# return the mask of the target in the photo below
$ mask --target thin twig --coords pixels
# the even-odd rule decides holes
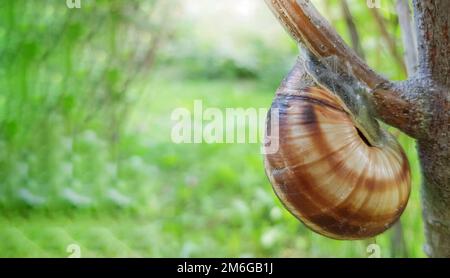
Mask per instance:
[[[370,9],[378,26],[381,35],[383,39],[387,45],[390,53],[395,60],[398,65],[400,65],[401,68],[406,75],[406,67],[403,58],[399,52],[398,52],[395,39],[388,33],[386,25],[385,20],[383,17],[376,8],[372,8]]]
[[[395,257],[408,257],[408,253],[405,240],[404,233],[403,225],[402,225],[401,221],[396,222],[392,227],[393,232],[391,235],[391,242],[392,256]]]
[[[355,24],[347,2],[346,0],[342,0],[341,3],[342,12],[349,32],[352,45],[352,47],[360,57],[364,60],[365,60],[365,55],[362,46],[361,46],[359,34]]]
[[[417,65],[418,60],[417,55],[417,43],[415,38],[413,29],[412,25],[412,21],[410,8],[407,0],[397,0],[396,8],[402,33],[403,44],[405,51],[404,57],[407,68],[408,76],[410,76],[415,72]]]

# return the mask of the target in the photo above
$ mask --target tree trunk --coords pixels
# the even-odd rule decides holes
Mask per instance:
[[[450,32],[450,0],[414,0],[415,21],[418,38],[419,68],[416,87],[421,91],[423,101],[427,101],[424,111],[425,125],[422,134],[418,139],[418,148],[423,176],[422,197],[424,225],[427,242],[424,250],[430,257],[450,257],[450,169],[449,136],[450,128],[449,115],[450,107],[449,103],[450,81],[450,46],[449,42]]]

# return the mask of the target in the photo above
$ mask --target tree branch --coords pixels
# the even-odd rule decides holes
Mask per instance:
[[[402,30],[402,36],[403,44],[405,51],[404,57],[407,69],[408,75],[409,77],[416,71],[417,63],[417,44],[415,39],[414,32],[412,26],[411,12],[409,7],[408,0],[397,0],[396,8],[399,20],[400,26]]]
[[[405,80],[407,81],[395,82],[388,82],[381,84],[372,90],[372,98],[377,115],[383,115],[383,121],[390,125],[398,128],[413,138],[418,138],[423,130],[422,124],[424,120],[424,114],[420,106],[417,102],[417,95],[421,93],[415,89],[416,80]]]
[[[365,83],[372,88],[379,84],[387,81],[386,79],[372,70],[352,49],[347,46],[343,40],[321,15],[317,11],[310,1],[306,0],[265,0],[268,5],[285,28],[297,42],[304,44],[307,48],[311,50],[316,57],[321,58],[333,56],[337,56],[340,60],[348,62],[351,67],[353,74]]]
[[[410,119],[416,119],[421,118],[411,113],[417,112],[413,99],[407,95],[408,91],[405,86],[397,86],[371,69],[343,40],[337,33],[318,12],[309,0],[265,0],[267,4],[278,19],[295,40],[306,48],[321,61],[327,60],[328,57],[340,62],[336,64],[340,72],[348,72],[369,87],[372,91],[371,100],[374,104],[374,109],[380,119],[393,126],[394,126],[414,137],[414,126],[410,125]]]
[[[449,27],[450,23],[450,1],[446,0],[414,0],[413,5],[415,17],[419,55],[419,70],[421,74],[428,76],[435,81],[447,86],[450,85],[450,60],[444,57],[449,57],[450,53],[450,31]]]

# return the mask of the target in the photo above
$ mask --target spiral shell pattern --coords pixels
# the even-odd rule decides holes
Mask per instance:
[[[316,232],[335,239],[359,239],[372,237],[386,230],[398,219],[405,208],[410,194],[410,171],[408,161],[400,145],[394,140],[382,147],[372,146],[358,129],[339,98],[327,90],[316,87],[311,87],[289,94],[277,93],[271,108],[278,108],[278,137],[271,135],[270,140],[279,140],[279,150],[275,153],[265,155],[265,169],[276,194],[288,210],[307,226]]]

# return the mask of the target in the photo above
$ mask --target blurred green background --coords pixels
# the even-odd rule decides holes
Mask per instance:
[[[424,240],[419,196],[420,176],[414,141],[395,131],[409,157],[413,173],[412,196],[399,224],[374,239],[362,241],[338,241],[325,238],[308,230],[286,211],[273,193],[264,172],[260,144],[174,144],[171,140],[171,112],[178,107],[193,108],[194,99],[202,99],[204,107],[243,107],[268,108],[277,86],[294,62],[298,49],[261,0],[231,0],[223,1],[201,0],[81,0],[81,8],[69,9],[64,0],[11,1],[1,0],[0,5],[0,257],[68,257],[71,244],[77,244],[83,257],[369,257],[366,247],[373,242],[379,244],[382,257],[423,257]],[[368,64],[392,79],[402,79],[406,75],[394,53],[402,55],[401,35],[393,1],[383,1],[379,11],[390,38],[383,37],[380,27],[364,1],[347,0]],[[352,42],[340,0],[315,0],[315,4],[351,46]],[[396,48],[388,48],[389,38]]]

